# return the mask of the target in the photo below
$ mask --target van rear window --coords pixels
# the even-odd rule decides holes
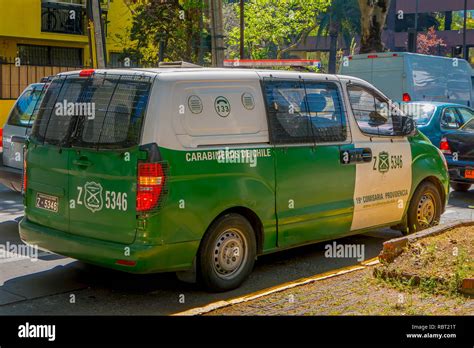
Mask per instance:
[[[45,96],[32,132],[32,137],[44,143],[63,146],[70,146],[90,148],[125,148],[133,146],[139,143],[145,110],[148,103],[152,77],[139,75],[97,74],[92,78],[84,78],[77,75],[68,75],[59,77],[53,80]]]

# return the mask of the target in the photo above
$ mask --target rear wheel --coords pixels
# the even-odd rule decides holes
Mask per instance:
[[[234,289],[241,285],[251,272],[253,268],[256,256],[256,240],[254,231],[248,220],[238,214],[227,214],[214,222],[209,229],[203,239],[199,254],[199,261],[200,279],[206,288],[212,291],[226,291]]]
[[[466,192],[470,189],[471,185],[472,184],[462,183],[451,183],[451,186],[454,191],[461,192]]]
[[[431,227],[439,224],[442,211],[442,202],[440,193],[437,187],[432,182],[423,182],[417,189],[414,194],[410,203],[407,215],[408,227],[407,231],[404,231],[404,234],[414,233]]]

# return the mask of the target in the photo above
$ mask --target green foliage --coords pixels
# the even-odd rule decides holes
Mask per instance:
[[[159,57],[160,41],[165,60],[172,61],[182,60],[196,62],[200,52],[201,35],[206,35],[206,31],[201,26],[201,18],[205,2],[198,0],[168,0],[165,4],[160,0],[139,0],[133,6],[132,10],[133,16],[131,29],[127,37],[119,37],[124,47],[123,57],[128,57],[142,65],[157,65]]]
[[[318,26],[317,17],[326,10],[330,4],[330,0],[251,0],[245,4],[245,44],[247,55],[253,59],[268,58],[280,58],[288,51],[295,47],[306,39]],[[228,44],[235,47],[239,45],[240,31],[238,26],[231,28],[228,34]],[[234,4],[234,12],[239,13],[238,4]],[[236,57],[238,53],[234,51],[229,54],[232,58]]]

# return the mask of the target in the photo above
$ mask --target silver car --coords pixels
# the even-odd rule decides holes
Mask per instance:
[[[14,190],[20,191],[22,186],[23,156],[23,146],[26,138],[30,133],[35,117],[37,111],[45,90],[49,84],[47,83],[36,83],[28,86],[16,101],[11,111],[3,128],[3,152],[0,157],[0,183]]]

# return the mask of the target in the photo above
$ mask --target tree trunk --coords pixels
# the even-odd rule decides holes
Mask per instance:
[[[337,73],[336,72],[337,58],[337,49],[340,24],[335,21],[331,17],[330,22],[329,36],[330,38],[330,47],[328,67],[328,73],[333,74]]]
[[[337,58],[337,48],[338,34],[337,32],[335,33],[330,33],[330,50],[329,54],[328,71],[329,74],[335,74],[336,72]]]
[[[382,52],[386,50],[382,40],[382,35],[390,5],[391,0],[358,0],[361,12],[361,24],[362,28],[361,45],[360,53],[367,53]]]

